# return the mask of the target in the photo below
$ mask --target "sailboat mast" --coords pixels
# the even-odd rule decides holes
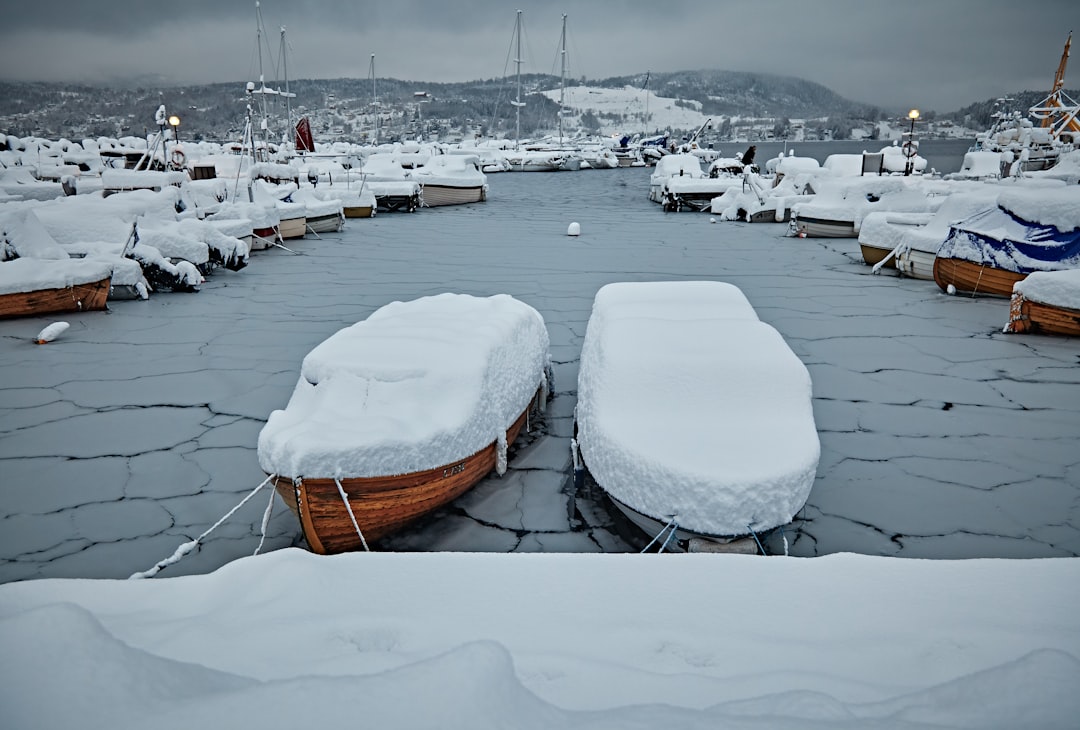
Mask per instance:
[[[260,1],[256,0],[257,37],[260,95],[260,109],[262,117],[260,124],[264,143],[264,154],[269,160],[269,131],[268,114],[266,98],[266,90],[262,54],[263,38],[262,40],[263,26]]]
[[[562,14],[562,27],[560,47],[561,63],[561,75],[560,98],[558,114],[559,142],[561,147],[563,143],[563,112],[565,101],[566,71],[566,24],[567,14]]]
[[[374,117],[374,130],[373,143],[378,145],[379,129],[379,123],[380,119],[376,89],[375,64],[375,54],[371,54],[369,71],[372,82],[372,105]]]
[[[522,106],[521,99],[521,65],[522,61],[521,52],[521,19],[522,11],[518,10],[516,16],[516,24],[515,28],[516,46],[515,58],[517,81],[517,95],[515,107],[516,114],[515,131],[515,142],[520,142],[520,111]]]
[[[280,55],[282,60],[284,77],[287,120],[286,129],[284,134],[288,134],[292,131],[291,112],[291,104],[290,99],[292,95],[289,91],[289,83],[287,67],[286,36],[286,31],[285,26],[280,26]]]

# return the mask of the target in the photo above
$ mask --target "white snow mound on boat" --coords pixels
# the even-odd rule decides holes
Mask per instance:
[[[623,504],[663,522],[675,515],[681,528],[709,535],[743,535],[788,523],[804,505],[815,477],[820,449],[811,403],[811,381],[807,370],[774,328],[760,321],[739,288],[721,282],[611,283],[598,291],[583,343],[577,405],[578,442],[584,461],[598,484]]]
[[[436,468],[473,454],[499,438],[527,406],[541,384],[548,361],[549,337],[542,316],[532,307],[504,293],[486,298],[447,293],[406,302],[394,302],[381,308],[365,320],[341,330],[313,349],[304,359],[298,383],[286,408],[272,412],[258,439],[259,464],[267,473],[314,478],[383,476]]]

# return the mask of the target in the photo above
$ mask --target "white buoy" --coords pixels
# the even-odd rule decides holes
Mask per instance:
[[[568,225],[567,236],[580,236],[580,224],[577,222],[573,222]]]
[[[956,293],[956,288],[953,284],[949,284],[946,290],[949,295],[955,295]]]
[[[66,330],[70,326],[68,322],[59,321],[49,325],[40,332],[34,340],[36,344],[44,344],[52,341]]]
[[[714,224],[715,222],[716,224],[716,218],[714,217],[710,217],[709,222]]]

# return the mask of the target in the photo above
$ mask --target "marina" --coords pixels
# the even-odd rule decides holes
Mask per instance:
[[[243,271],[215,270],[195,294],[159,293],[147,300],[109,301],[108,311],[64,314],[71,327],[54,342],[37,346],[33,337],[56,318],[36,317],[0,322],[0,469],[5,475],[5,499],[0,510],[0,582],[49,577],[125,577],[148,567],[205,531],[265,477],[256,458],[257,437],[270,413],[288,400],[302,357],[318,343],[390,302],[449,292],[488,296],[507,293],[539,310],[550,334],[553,380],[548,412],[520,436],[503,477],[492,474],[447,507],[384,540],[376,549],[397,551],[626,552],[641,549],[598,490],[574,484],[570,446],[581,348],[593,298],[604,284],[623,281],[716,280],[739,286],[762,320],[778,331],[810,372],[821,457],[808,501],[785,533],[771,535],[768,551],[810,557],[841,552],[927,558],[1080,556],[1080,454],[1075,447],[1080,430],[1080,354],[1071,338],[1004,334],[1008,300],[945,294],[931,281],[877,275],[863,262],[857,239],[802,239],[790,236],[786,224],[714,223],[708,214],[666,214],[648,199],[649,169],[623,168],[548,175],[510,173],[491,177],[487,202],[345,221],[344,229],[255,252]],[[259,547],[266,493],[237,512],[165,575],[211,572]],[[296,517],[278,500],[268,520],[263,552],[304,544]],[[580,236],[566,236],[569,223],[580,223]]]

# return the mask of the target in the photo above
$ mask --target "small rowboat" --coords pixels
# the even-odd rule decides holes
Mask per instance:
[[[811,382],[807,370],[774,328],[760,321],[740,289],[718,281],[611,283],[597,293],[583,343],[576,414],[577,444],[582,462],[597,484],[632,522],[657,537],[670,527],[665,547],[691,550],[694,538],[732,546],[790,522],[804,505],[815,478],[820,449],[811,404]]]
[[[1010,319],[1004,330],[1008,333],[1032,333],[1080,336],[1080,269],[1072,269],[1064,271],[1034,272],[1014,286],[1010,304]]]
[[[41,259],[22,258],[0,263],[0,318],[11,318],[61,312],[74,312],[106,309],[113,269],[108,263],[83,259]]]
[[[549,368],[548,337],[542,317],[533,308],[505,294],[482,298],[457,294],[446,294],[405,302],[395,302],[377,310],[367,319],[336,333],[305,356],[297,386],[286,408],[272,413],[258,439],[259,465],[273,477],[278,493],[296,513],[309,547],[320,554],[359,550],[457,498],[490,473],[505,470],[507,449],[525,426],[530,409],[545,402]]]

